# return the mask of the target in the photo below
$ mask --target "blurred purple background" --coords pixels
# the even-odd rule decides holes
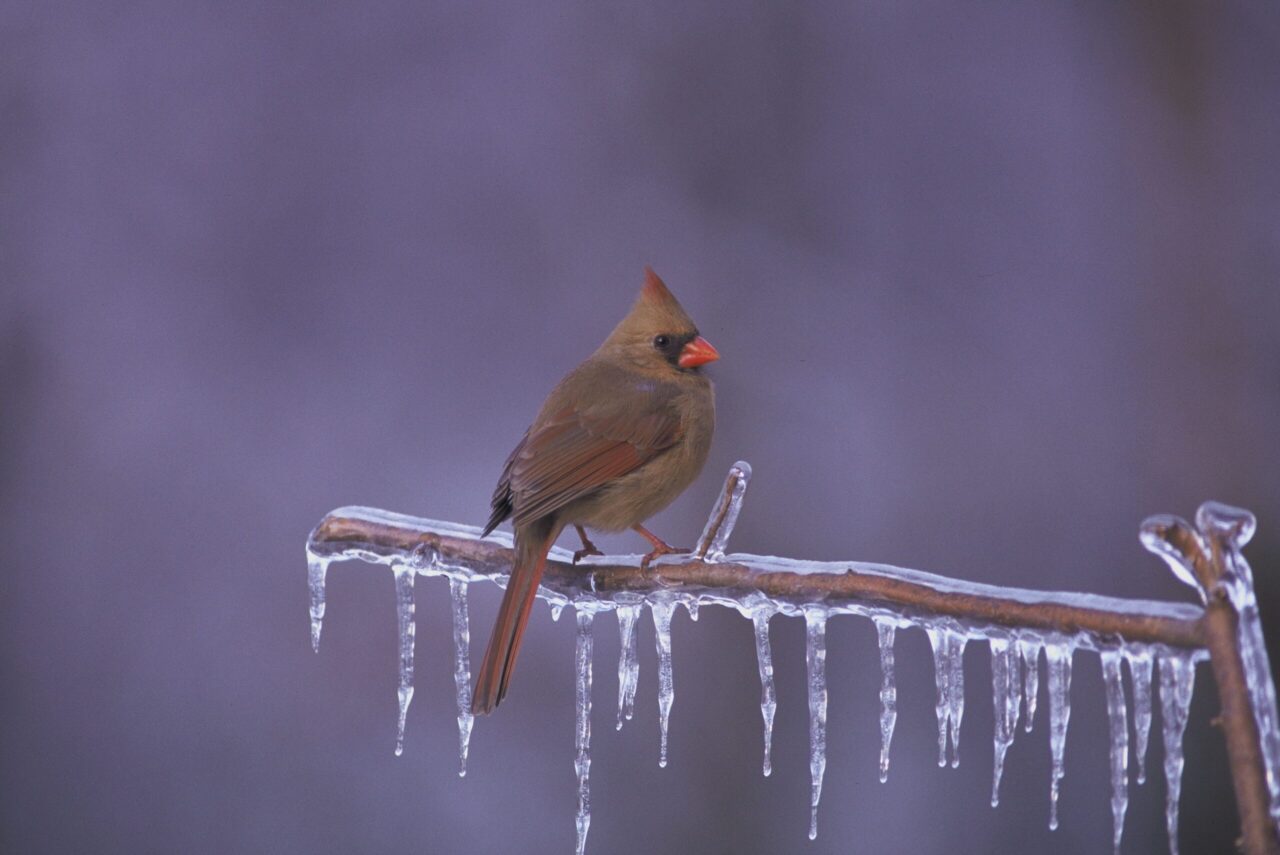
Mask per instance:
[[[333,567],[323,650],[308,647],[303,538],[328,509],[354,502],[478,525],[503,460],[557,377],[593,349],[632,301],[644,263],[657,268],[718,348],[719,432],[705,476],[653,525],[673,542],[693,542],[729,463],[744,457],[757,473],[733,545],[749,552],[893,562],[995,583],[1188,601],[1191,594],[1137,544],[1139,521],[1214,498],[1254,509],[1260,530],[1249,550],[1272,643],[1280,636],[1280,11],[1273,2],[1083,2],[1064,4],[649,4],[642,10],[527,5],[84,3],[0,11],[0,523],[6,558],[0,621],[0,848],[14,852],[570,852],[573,842],[572,623],[536,613],[509,702],[475,728],[468,778],[457,779],[447,592],[439,580],[419,586],[418,682],[405,757],[393,758],[396,680],[392,575],[352,563]],[[846,617],[830,627],[830,753],[817,842],[808,843],[802,625],[773,621],[779,703],[772,778],[760,777],[758,688],[748,622],[711,608],[696,625],[677,616],[670,767],[658,770],[652,626],[644,623],[638,716],[620,735],[613,730],[617,637],[608,618],[598,628],[591,852],[1108,852],[1111,838],[1104,703],[1097,656],[1077,656],[1060,830],[1049,833],[1046,719],[1010,750],[1000,809],[989,808],[991,708],[987,656],[970,647],[960,770],[936,768],[932,667],[922,632],[899,636],[899,717],[888,784],[877,783],[879,669],[871,623]],[[1237,828],[1209,669],[1200,668],[1182,799],[1183,852],[1227,852]],[[1153,736],[1147,785],[1132,785],[1125,851],[1163,850],[1162,747]],[[499,591],[472,592],[476,647],[486,638]]]

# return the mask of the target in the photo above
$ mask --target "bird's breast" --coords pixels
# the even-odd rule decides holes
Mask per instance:
[[[680,409],[681,425],[680,437],[672,446],[637,469],[598,491],[566,507],[564,514],[566,521],[605,531],[622,531],[642,522],[665,508],[697,478],[708,456],[714,431],[714,401],[709,383],[703,383],[678,399],[675,405]]]

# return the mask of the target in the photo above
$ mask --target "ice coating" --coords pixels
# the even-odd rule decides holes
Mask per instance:
[[[631,720],[633,716],[639,669],[637,650],[637,622],[643,606],[639,604],[618,605],[616,612],[619,625],[620,643],[618,674],[619,693],[616,729],[622,730],[624,719]]]
[[[826,610],[814,607],[806,609],[804,613],[806,624],[806,662],[809,716],[811,792],[810,804],[811,810],[809,832],[809,840],[815,840],[817,835],[817,815],[826,763],[826,742],[827,692],[825,668],[826,650],[825,634],[827,617]]]
[[[1026,639],[1020,639],[1016,644],[1023,663],[1024,683],[1023,697],[1025,704],[1025,732],[1032,732],[1037,703],[1039,686],[1039,658],[1043,644],[1037,641]]]
[[[454,646],[455,650],[454,673],[459,735],[459,777],[465,777],[470,737],[474,721],[471,709],[472,696],[469,660],[469,614],[466,582],[451,577],[449,581],[451,598]]]
[[[1178,810],[1182,772],[1184,763],[1183,740],[1194,685],[1195,671],[1194,660],[1190,655],[1162,649],[1160,653],[1159,666],[1163,745],[1165,754],[1164,767],[1166,782],[1166,821],[1171,855],[1178,854]]]
[[[577,622],[575,656],[576,686],[575,770],[578,780],[578,803],[576,819],[576,855],[583,855],[590,823],[590,802],[589,779],[590,769],[591,703],[594,608],[576,607]]]
[[[325,588],[327,569],[331,560],[315,556],[308,547],[307,553],[308,573],[308,584],[310,600],[310,623],[313,651],[318,652],[323,620],[325,612]]]
[[[1070,716],[1070,689],[1072,666],[1073,647],[1069,641],[1058,640],[1045,644],[1050,708],[1050,742],[1052,761],[1049,829],[1056,830],[1058,826],[1057,810],[1059,797],[1060,783],[1064,775],[1065,744]]]
[[[937,680],[940,753],[945,764],[947,739],[951,739],[951,764],[958,764],[958,739],[964,704],[963,650],[969,638],[989,642],[992,659],[992,696],[995,709],[993,804],[998,797],[1003,760],[1016,728],[1020,702],[1024,703],[1028,730],[1035,715],[1039,650],[1047,649],[1052,757],[1051,827],[1055,826],[1068,720],[1071,656],[1076,646],[1102,652],[1111,739],[1112,806],[1118,846],[1126,804],[1127,731],[1115,729],[1126,713],[1119,663],[1121,657],[1130,664],[1139,777],[1151,720],[1151,679],[1156,647],[1123,642],[1117,651],[1115,636],[1057,635],[1049,631],[957,621],[950,617],[899,611],[883,603],[831,599],[820,604],[782,597],[774,600],[753,587],[637,592],[612,587],[597,592],[592,575],[584,573],[582,586],[565,582],[563,574],[537,591],[556,614],[572,601],[577,614],[577,720],[575,766],[579,781],[578,852],[582,852],[589,825],[591,622],[596,611],[617,609],[619,624],[619,724],[632,715],[637,685],[636,626],[645,603],[653,614],[659,663],[660,766],[667,760],[667,733],[672,702],[671,621],[677,604],[696,616],[699,604],[730,605],[752,621],[761,683],[765,773],[770,772],[772,726],[777,707],[768,623],[773,614],[805,617],[810,743],[810,835],[816,837],[816,815],[824,778],[827,693],[825,678],[825,627],[830,615],[855,614],[874,620],[881,657],[881,780],[885,780],[896,713],[893,646],[897,628],[920,627],[931,637]],[[401,659],[397,750],[403,747],[404,723],[413,690],[413,603],[415,574],[448,577],[453,605],[460,772],[465,775],[468,739],[471,729],[467,585],[478,580],[505,584],[508,558],[491,546],[510,548],[512,538],[501,531],[482,539],[477,528],[361,508],[345,508],[332,512],[337,523],[308,542],[307,558],[312,642],[317,647],[325,611],[325,578],[331,562],[350,558],[390,566],[395,575]],[[853,562],[815,562],[746,555],[722,556],[746,487],[733,471],[700,544],[710,561],[726,559],[760,573],[815,574],[858,573],[882,576],[947,593],[1000,597],[1020,601],[1192,620],[1204,612],[1196,606],[1117,600],[1089,595],[1003,589],[891,566]],[[1275,736],[1274,693],[1257,623],[1250,574],[1239,553],[1247,527],[1236,517],[1203,510],[1196,523],[1213,530],[1199,541],[1221,550],[1229,569],[1223,584],[1241,616],[1241,653],[1250,682],[1250,698],[1262,734]],[[1166,775],[1170,777],[1170,824],[1176,836],[1176,794],[1182,766],[1181,743],[1198,652],[1160,646],[1162,669],[1162,704],[1175,704],[1165,715]],[[637,564],[638,556],[612,556],[585,563]],[[572,554],[554,546],[550,558],[567,564]],[[423,533],[416,541],[404,536],[404,529]],[[1271,757],[1267,756],[1269,785],[1274,782]]]
[[[1117,855],[1120,851],[1125,816],[1128,804],[1128,720],[1121,668],[1123,653],[1118,650],[1103,650],[1101,657],[1108,715],[1111,788],[1111,804],[1113,816],[1113,846]]]
[[[737,461],[730,469],[719,499],[711,514],[695,548],[693,553],[709,563],[715,563],[724,560],[728,540],[736,524],[751,475],[751,467],[746,461]]]
[[[771,758],[771,748],[773,725],[776,709],[776,698],[769,630],[769,620],[776,611],[770,606],[764,605],[750,609],[754,632],[758,669],[761,685],[761,713],[763,721],[763,738],[764,742],[762,771],[764,776],[770,776],[772,771]]]
[[[1164,618],[1189,622],[1197,620],[1204,610],[1189,604],[1114,598],[1085,593],[1041,591],[1003,587],[955,579],[928,572],[875,563],[848,561],[813,561],[735,553],[724,558],[762,573],[850,575],[874,576],[928,588],[939,593],[994,598],[1030,605],[1043,605],[1105,610],[1114,614]],[[309,543],[311,554],[325,561],[356,559],[377,564],[389,564],[393,561],[411,561],[420,575],[450,575],[470,581],[492,581],[504,585],[510,564],[496,555],[468,558],[431,554],[429,549],[407,551],[397,546],[374,547],[364,544],[343,548],[340,541],[326,540],[317,529]],[[498,530],[481,539],[478,527],[411,516],[367,507],[348,506],[333,510],[326,518],[449,538],[460,545],[471,541],[509,550],[513,544],[510,534]],[[697,598],[701,604],[713,603],[738,608],[747,607],[762,594],[758,591],[732,592],[719,590],[700,593]],[[858,614],[866,616],[891,610],[873,608],[861,602],[831,601],[827,603],[829,614]],[[542,586],[537,595],[549,603],[554,614],[570,600],[569,594]],[[774,601],[780,614],[799,617],[804,604],[784,599]],[[607,563],[612,566],[640,566],[641,554],[608,556]],[[1075,638],[1079,646],[1095,650],[1107,645],[1087,632]],[[565,564],[572,563],[572,552],[557,546],[548,553],[551,560]],[[571,597],[594,596],[585,582],[582,589],[573,591]],[[599,600],[611,603],[621,602],[621,595],[601,594]],[[924,618],[903,616],[903,625],[920,625]],[[586,569],[605,560],[590,557],[579,565]],[[971,635],[978,637],[988,629],[977,625]],[[1007,631],[1007,627],[991,627],[991,631]],[[660,570],[662,558],[653,567]]]
[[[1198,549],[1204,554],[1209,554],[1209,548],[1201,534],[1190,529],[1182,519],[1168,515],[1160,515],[1146,519],[1140,529],[1140,540],[1145,548],[1162,558],[1177,579],[1195,590],[1203,604],[1206,600],[1206,593],[1196,576],[1192,562],[1163,536],[1163,529],[1181,526],[1188,528],[1188,536],[1195,541]]]
[[[650,609],[655,629],[655,643],[659,660],[658,683],[658,695],[660,730],[660,753],[659,766],[664,769],[667,765],[668,749],[668,726],[674,695],[671,638],[671,624],[675,606],[674,601],[651,601]]]
[[[1280,722],[1278,718],[1274,685],[1271,678],[1271,667],[1265,645],[1256,600],[1250,585],[1249,596],[1251,601],[1245,609],[1239,612],[1238,643],[1252,707],[1260,738],[1270,802],[1270,811],[1273,822],[1280,823]]]
[[[1197,527],[1218,545],[1225,569],[1221,582],[1237,615],[1237,641],[1252,709],[1259,734],[1269,796],[1269,809],[1273,822],[1280,823],[1280,721],[1269,659],[1264,640],[1251,568],[1240,551],[1251,539],[1256,529],[1256,518],[1249,511],[1215,502],[1206,502],[1199,507],[1196,516]]]
[[[1135,760],[1137,767],[1137,782],[1144,785],[1146,778],[1145,761],[1152,719],[1152,678],[1154,654],[1150,648],[1144,645],[1127,645],[1124,649],[1124,656],[1129,668],[1133,694],[1135,745]]]
[[[999,790],[1006,754],[1015,737],[1022,694],[1019,666],[1020,654],[1014,643],[1009,639],[989,639],[991,659],[994,730],[993,778],[991,800],[992,808],[999,805]]]
[[[879,779],[881,783],[887,782],[890,757],[890,747],[896,722],[896,686],[894,674],[894,649],[896,625],[882,618],[875,618],[875,624],[877,631],[882,677],[880,692],[881,712],[880,716],[881,748],[879,767]]]
[[[395,751],[396,756],[403,754],[407,713],[414,693],[414,646],[416,627],[414,616],[415,611],[414,590],[415,573],[413,568],[394,564],[393,569],[395,581],[397,612],[399,661],[398,712],[397,741]]]
[[[951,745],[951,766],[956,769],[959,764],[958,750],[960,735],[960,728],[964,707],[964,685],[963,654],[967,639],[966,635],[949,620],[936,624],[924,626],[933,652],[937,692],[936,701],[936,712],[939,734],[939,755],[938,764],[941,768],[947,764],[947,742],[949,733]]]

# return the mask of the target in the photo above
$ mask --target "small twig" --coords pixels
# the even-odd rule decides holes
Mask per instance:
[[[1205,644],[1209,652],[1222,710],[1212,723],[1221,725],[1226,743],[1242,833],[1241,849],[1249,855],[1278,855],[1280,844],[1270,812],[1265,765],[1239,647],[1238,616],[1223,586],[1227,570],[1224,554],[1235,546],[1240,531],[1211,523],[1230,518],[1213,519],[1219,508],[1231,514],[1234,510],[1206,502],[1196,517],[1205,519],[1198,532],[1182,519],[1168,516],[1154,517],[1142,524],[1143,538],[1147,547],[1163,557],[1180,576],[1192,576],[1207,602],[1202,624]]]

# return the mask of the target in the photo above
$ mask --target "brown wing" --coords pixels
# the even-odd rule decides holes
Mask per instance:
[[[673,387],[616,368],[587,364],[565,378],[552,394],[539,417],[510,458],[504,480],[517,527],[544,516],[634,470],[672,446],[680,437],[680,420]]]
[[[496,486],[491,499],[491,515],[482,533],[482,537],[486,536],[513,513],[513,499],[511,491],[511,470],[531,432],[527,429],[523,437],[505,461],[503,471]]]

